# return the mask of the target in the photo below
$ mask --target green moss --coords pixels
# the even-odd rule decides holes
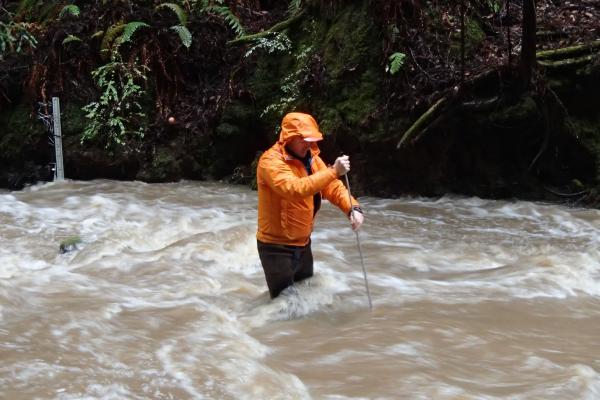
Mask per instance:
[[[368,60],[373,54],[374,47],[372,42],[373,40],[374,28],[372,23],[373,17],[368,9],[368,3],[365,2],[361,5],[348,5],[337,15],[327,32],[323,45],[323,56],[328,68],[328,76],[335,80],[342,78],[346,73],[356,69],[363,65],[362,62]]]
[[[177,155],[176,151],[168,147],[159,147],[157,146],[154,151],[151,160],[145,167],[140,170],[136,179],[148,182],[161,182],[174,180],[181,176],[181,160]]]
[[[337,102],[336,107],[346,123],[349,125],[354,126],[361,124],[364,118],[377,107],[379,100],[378,92],[379,90],[379,82],[376,75],[373,70],[367,70],[361,76],[356,85],[346,85],[341,88],[339,102]]]
[[[596,167],[595,174],[596,182],[600,184],[600,118],[593,119],[571,118],[570,122],[571,122],[570,126],[572,130],[572,134],[579,138],[587,150],[594,155]]]
[[[481,43],[485,38],[485,33],[478,22],[471,18],[467,18],[465,23],[466,29],[466,37],[469,43],[473,45]]]
[[[255,157],[250,166],[250,171],[252,175],[250,185],[253,190],[257,190],[258,186],[257,185],[256,173],[258,165],[259,160],[263,153],[262,150],[261,152],[257,152]]]
[[[366,143],[376,143],[393,141],[395,146],[403,134],[410,126],[412,122],[407,116],[389,116],[385,114],[378,118],[374,121],[370,129],[361,132],[360,139]]]
[[[68,102],[61,104],[61,124],[63,137],[67,137],[70,136],[79,138],[83,132],[89,121],[85,116],[85,113],[81,109],[82,105],[78,103]]]
[[[288,55],[267,55],[261,54],[258,58],[252,75],[248,77],[248,86],[256,101],[255,117],[261,118],[268,126],[277,126],[281,117],[280,115],[266,114],[262,115],[265,108],[272,104],[279,103],[284,95],[282,88],[282,83],[285,76],[293,73],[294,69],[294,60],[292,56]],[[233,116],[240,114],[235,110],[230,110],[237,105],[235,103],[228,106],[224,113],[230,113],[230,118],[223,117],[231,121]]]
[[[377,28],[372,22],[374,18],[368,2],[362,2],[357,4],[347,5],[335,16],[330,25],[326,27],[325,39],[320,50],[323,56],[326,74],[325,81],[327,85],[323,94],[315,96],[316,112],[320,119],[324,128],[332,132],[344,127],[355,128],[363,123],[378,107],[380,100],[380,88],[382,84],[382,71],[378,70],[379,47],[375,43],[379,35]]]
[[[64,254],[65,253],[70,252],[74,250],[77,250],[82,243],[83,242],[80,236],[71,236],[60,242],[59,249],[60,253]]]
[[[0,126],[2,127],[3,133],[0,139],[0,157],[7,162],[19,164],[19,160],[23,160],[23,154],[30,154],[28,148],[33,146],[47,135],[46,129],[40,121],[36,120],[31,117],[31,108],[24,104],[17,104],[14,108],[3,111],[0,115]]]
[[[169,148],[165,148],[161,147],[156,152],[152,162],[152,165],[155,170],[156,174],[160,176],[165,179],[170,175],[179,170],[179,161],[175,157],[173,153]]]
[[[558,77],[554,78],[550,78],[548,81],[548,86],[557,93],[563,93],[567,92],[572,89],[571,88],[572,84],[568,79],[560,79]]]
[[[243,130],[242,127],[256,125],[257,117],[257,111],[252,105],[240,100],[234,100],[226,107],[221,118],[221,121],[217,127],[216,130],[217,135],[230,136],[241,135]]]
[[[465,53],[466,57],[470,57],[476,53],[480,45],[485,39],[486,35],[479,23],[474,19],[466,17],[465,20]],[[460,57],[461,51],[461,33],[458,32],[451,35],[452,40],[450,48],[452,56],[456,58]]]
[[[207,159],[203,160],[206,165],[205,172],[211,177],[220,179],[232,173],[235,169],[239,170],[251,163],[257,149],[257,143],[260,142],[258,135],[263,131],[260,120],[260,112],[256,110],[253,104],[249,104],[240,100],[233,100],[224,111],[220,122],[216,127],[208,149]],[[244,170],[243,176],[248,175]]]
[[[326,133],[335,131],[343,127],[353,127],[363,122],[378,106],[383,69],[378,71],[379,48],[377,44],[380,37],[369,2],[364,1],[343,5],[329,20],[318,15],[306,19],[301,27],[289,33],[293,46],[292,55],[262,55],[258,58],[256,70],[249,80],[251,89],[257,101],[258,113],[268,110],[261,118],[266,125],[276,128],[285,112],[300,110],[313,113]],[[218,130],[224,133],[230,131],[226,125]]]
[[[326,107],[319,113],[320,117],[320,130],[325,133],[325,137],[327,137],[327,133],[334,132],[338,127],[343,125],[343,120],[339,112],[336,108],[332,107]]]
[[[523,96],[517,103],[498,110],[489,114],[489,121],[496,124],[507,126],[516,125],[520,122],[524,122],[532,118],[535,118],[538,114],[538,107],[534,99],[530,96]]]
[[[215,131],[217,135],[223,138],[226,137],[232,137],[240,135],[240,126],[225,122],[220,124],[216,127]]]

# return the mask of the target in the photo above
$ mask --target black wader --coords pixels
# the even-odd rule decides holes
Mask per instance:
[[[290,286],[294,283],[313,276],[313,260],[310,240],[306,246],[299,246],[272,244],[257,241],[257,246],[261,262],[265,275],[271,298],[275,298],[286,288]],[[308,175],[312,174],[311,168],[312,158],[310,151],[305,157],[301,158],[296,155],[286,147],[286,150],[297,158],[303,163]],[[315,216],[321,205],[321,197],[320,193],[316,193],[313,197],[314,206],[313,217]]]
[[[275,298],[286,288],[290,286],[294,283],[313,276],[313,260],[310,241],[306,246],[295,246],[287,245],[269,244],[257,241],[258,252],[265,275],[271,298]]]

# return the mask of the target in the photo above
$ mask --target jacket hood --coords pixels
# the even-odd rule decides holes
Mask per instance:
[[[281,124],[281,130],[279,139],[279,143],[284,145],[295,136],[300,136],[305,140],[311,142],[316,142],[323,139],[323,135],[320,131],[317,122],[311,115],[303,113],[293,112],[285,115]],[[313,149],[317,145],[313,144]]]

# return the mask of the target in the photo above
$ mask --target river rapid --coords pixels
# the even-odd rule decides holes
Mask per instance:
[[[318,215],[312,239],[316,276],[285,291],[280,297],[270,302],[256,248],[256,193],[247,188],[216,183],[184,182],[168,184],[104,181],[68,181],[33,186],[19,192],[0,192],[0,399],[530,399],[600,399],[600,211],[521,201],[492,201],[475,198],[360,198],[367,217],[359,235],[374,308],[369,310],[356,238],[343,214],[326,201]],[[82,238],[77,250],[60,255],[59,242],[75,234]]]

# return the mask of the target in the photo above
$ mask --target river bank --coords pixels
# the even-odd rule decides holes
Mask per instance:
[[[522,88],[518,70],[519,40],[521,33],[520,7],[502,8],[502,2],[475,2],[462,12],[455,2],[400,5],[386,0],[375,6],[367,0],[344,5],[312,1],[294,12],[281,4],[245,5],[228,9],[246,31],[241,35],[224,24],[227,18],[202,8],[146,5],[141,2],[109,8],[82,4],[78,16],[67,14],[56,20],[61,5],[49,1],[45,14],[14,6],[15,20],[39,26],[38,45],[29,52],[5,54],[0,70],[0,163],[0,186],[13,189],[52,178],[53,152],[46,127],[37,117],[50,114],[47,103],[52,95],[62,100],[65,167],[67,177],[75,180],[100,178],[160,182],[184,180],[218,180],[252,185],[256,157],[277,139],[277,125],[284,112],[294,109],[314,114],[327,137],[322,146],[324,160],[331,162],[341,151],[352,156],[352,187],[358,195],[398,196],[404,194],[435,196],[453,193],[490,198],[536,199],[598,206],[600,163],[600,123],[595,104],[600,104],[600,67],[594,43],[600,38],[595,22],[600,13],[594,2],[537,2],[538,60],[534,86]],[[106,65],[122,79],[146,68],[136,100],[144,116],[102,114],[90,119],[82,109],[104,93],[91,74]],[[115,145],[109,131],[98,131],[95,137],[81,141],[91,123],[119,117],[131,123]],[[125,26],[138,27],[122,45],[110,47],[108,30],[119,36]],[[190,44],[169,33],[172,26],[184,26],[194,35]],[[260,41],[240,40],[251,33],[279,27]],[[547,54],[558,48],[572,50],[568,53]],[[102,51],[114,51],[112,62]],[[392,75],[390,56],[397,61]],[[118,25],[119,18],[133,25]]]

